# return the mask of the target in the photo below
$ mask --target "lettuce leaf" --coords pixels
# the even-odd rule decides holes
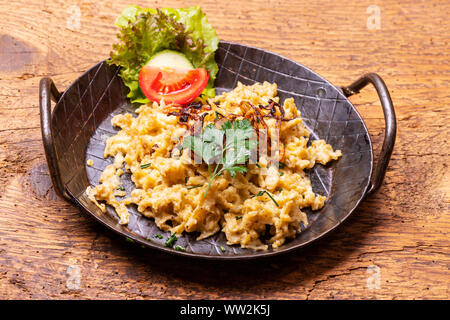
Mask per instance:
[[[178,9],[170,8],[155,9],[149,8],[141,8],[137,6],[126,7],[114,23],[121,29],[118,35],[118,43],[114,44],[107,63],[121,66],[120,75],[125,84],[129,89],[128,97],[132,102],[141,104],[149,102],[139,87],[138,79],[140,70],[155,53],[167,49],[175,50],[184,54],[191,62],[195,68],[203,67],[209,71],[210,75],[208,84],[202,94],[207,97],[215,97],[214,83],[218,70],[215,60],[215,52],[218,48],[219,38],[211,25],[210,25],[200,7],[196,6]]]

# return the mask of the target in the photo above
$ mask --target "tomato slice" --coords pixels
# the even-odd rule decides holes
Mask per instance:
[[[209,75],[205,68],[199,68],[190,70],[161,67],[149,66],[145,65],[141,70],[139,76],[139,85],[144,94],[148,99],[160,103],[162,99],[167,104],[171,103],[180,104],[186,104],[198,97],[205,88],[208,82]]]

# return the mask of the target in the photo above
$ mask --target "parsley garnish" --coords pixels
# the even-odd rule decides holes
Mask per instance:
[[[284,174],[284,172],[280,172],[280,176],[283,176]]]
[[[175,250],[185,252],[185,248],[179,245],[176,245],[175,248]]]
[[[168,237],[165,243],[165,246],[168,247],[173,247],[173,246],[177,240],[176,234],[177,233],[173,232],[170,237]]]
[[[151,163],[146,163],[148,164],[141,165],[140,168],[143,169],[147,168],[151,166]]]
[[[202,187],[201,185],[199,186],[188,186],[187,188],[188,190],[197,188]]]
[[[127,239],[125,240],[132,243],[136,242],[134,240],[128,237],[124,238]]]
[[[122,191],[125,191],[125,187],[121,186],[118,188],[118,189]]]
[[[242,216],[238,216],[237,215],[236,220],[238,220],[242,219]]]
[[[265,190],[262,190],[260,191],[256,194],[252,196],[252,198],[261,196],[265,194],[267,194],[270,198],[275,204],[278,208],[279,206],[279,204],[277,202],[269,192]]]
[[[160,239],[164,238],[163,237],[162,235],[158,233],[157,235],[156,233],[154,237]]]
[[[279,164],[279,168],[283,169],[283,167],[284,169],[287,165],[280,161]]]
[[[220,249],[223,253],[224,252],[226,251],[225,247],[221,246],[220,245]]]
[[[243,173],[247,172],[247,168],[243,165],[247,163],[251,153],[257,147],[257,141],[253,139],[254,130],[251,123],[248,119],[229,121],[225,122],[220,129],[209,123],[203,130],[203,136],[190,135],[184,138],[181,147],[192,151],[196,154],[202,157],[202,159],[208,166],[209,176],[210,174],[208,185],[204,194],[206,196],[214,179],[222,174],[223,172],[228,171],[231,177],[235,177],[237,173]],[[219,165],[223,166],[219,170]],[[226,138],[224,143],[224,137]]]
[[[185,184],[187,184],[189,177],[187,176],[185,176]]]

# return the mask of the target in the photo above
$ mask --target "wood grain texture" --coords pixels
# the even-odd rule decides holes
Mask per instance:
[[[223,299],[235,298],[288,299],[449,299],[450,265],[449,235],[450,221],[450,144],[450,42],[449,2],[437,0],[365,1],[301,1],[261,0],[235,1],[133,1],[137,4],[151,7],[201,5],[221,39],[244,43],[273,51],[304,64],[337,85],[347,85],[365,72],[375,72],[382,76],[391,92],[398,118],[398,131],[396,147],[382,188],[360,206],[356,213],[333,234],[304,250],[266,260],[235,263],[219,263],[177,258],[139,247],[116,236],[55,195],[48,177],[39,129],[38,82],[42,76],[51,76],[61,91],[89,67],[108,56],[117,31],[113,25],[114,19],[129,1],[74,1],[19,0],[0,3],[0,150],[0,298],[67,299],[161,299],[200,298]],[[363,117],[373,138],[375,154],[379,151],[383,138],[383,115],[374,89],[370,88],[351,98]],[[381,29],[372,31],[367,28],[367,8],[377,4],[381,11]],[[80,8],[81,17],[79,31],[68,28],[74,4]],[[375,271],[381,276],[379,286],[370,285]]]

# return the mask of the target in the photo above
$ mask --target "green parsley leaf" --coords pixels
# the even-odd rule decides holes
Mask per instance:
[[[159,239],[163,239],[163,236],[162,235],[158,233],[157,235],[156,233],[154,237]]]
[[[173,246],[177,240],[178,238],[176,237],[176,233],[174,233],[176,232],[172,233],[170,237],[168,237],[165,243],[165,246],[168,247],[173,247]]]
[[[185,248],[179,245],[176,245],[175,248],[175,250],[185,252],[186,251]]]
[[[262,190],[260,191],[256,194],[251,197],[252,198],[261,196],[265,194],[267,194],[272,201],[274,202],[277,207],[279,207],[279,204],[277,202],[269,192],[265,190]]]
[[[223,253],[224,252],[226,251],[225,247],[221,246],[220,245],[220,249]]]
[[[140,168],[143,169],[147,168],[151,166],[151,163],[146,163],[148,164],[141,165]]]
[[[264,195],[265,191],[259,191],[259,192],[251,197],[251,198],[258,197]]]
[[[213,180],[227,170],[231,177],[235,177],[237,173],[245,174],[248,169],[244,166],[248,161],[251,154],[256,148],[258,143],[254,138],[254,130],[249,119],[242,120],[228,121],[224,123],[220,129],[210,123],[203,130],[201,137],[192,135],[185,137],[181,145],[182,148],[189,149],[202,159],[208,166],[210,177],[207,188],[204,195],[206,197]],[[221,164],[221,169],[218,168]]]
[[[188,186],[187,188],[188,190],[198,188],[203,186],[201,185],[199,186]]]
[[[128,237],[124,238],[127,239],[125,240],[132,243],[136,242],[134,240]]]

